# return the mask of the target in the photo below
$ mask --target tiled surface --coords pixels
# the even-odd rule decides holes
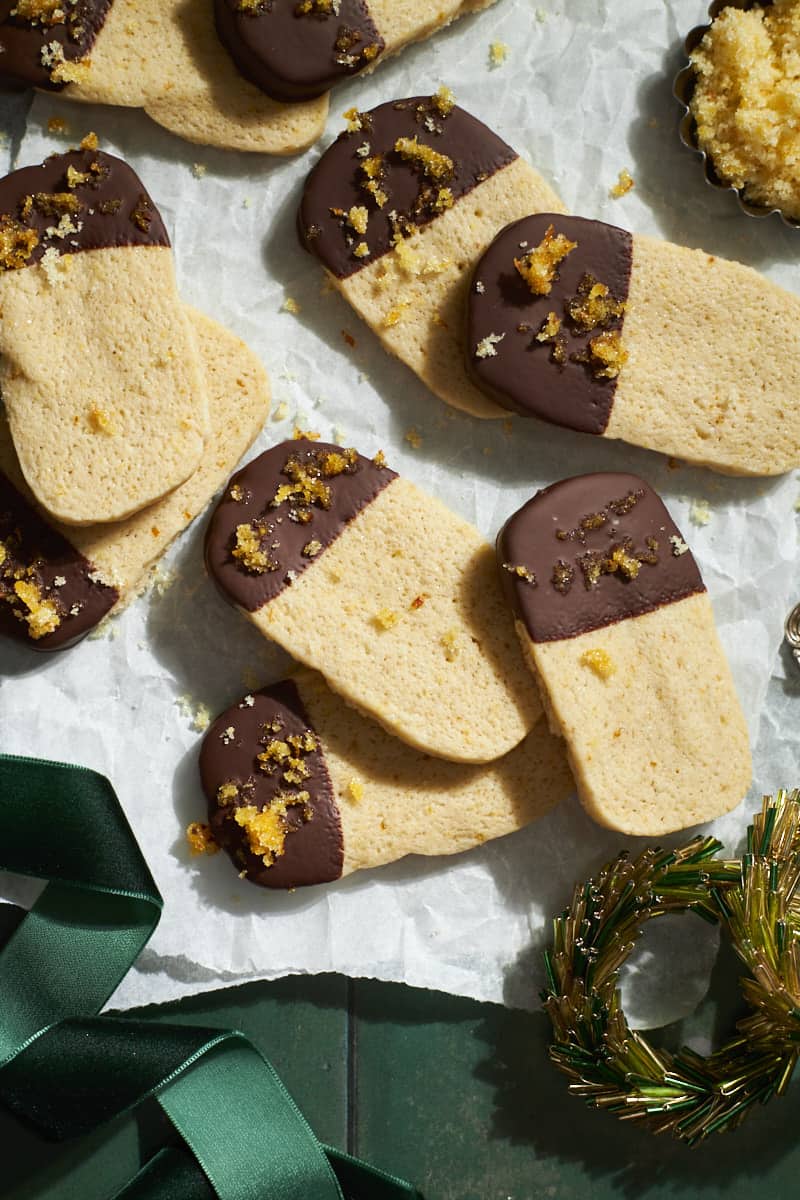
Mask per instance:
[[[693,1151],[643,1133],[581,1107],[546,1061],[546,1024],[540,1017],[394,985],[351,981],[332,976],[251,985],[143,1012],[148,1019],[240,1028],[271,1059],[321,1139],[346,1148],[383,1167],[414,1180],[429,1200],[723,1200],[788,1200],[798,1195],[800,1091],[756,1114],[741,1131]],[[124,1121],[79,1145],[49,1149],[0,1112],[1,1197],[7,1200],[106,1200],[170,1134],[153,1106],[131,1121]],[[709,1005],[691,1027],[672,1031],[673,1037],[688,1036],[721,1023],[719,1009]]]

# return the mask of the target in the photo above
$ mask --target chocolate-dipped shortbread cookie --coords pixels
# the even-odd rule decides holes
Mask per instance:
[[[286,888],[328,882],[362,868],[378,866],[409,854],[438,855],[457,853],[530,824],[571,793],[574,786],[561,741],[550,734],[543,718],[514,751],[494,763],[479,766],[448,763],[413,750],[343,704],[318,674],[307,671],[247,697],[217,718],[204,738],[200,759],[201,782],[208,801],[209,827],[190,825],[189,838],[196,849],[223,847],[245,878],[268,888]]]
[[[422,40],[461,16],[489,7],[496,0],[443,0],[434,7],[425,0],[346,0],[213,0],[218,33],[242,76],[276,100],[292,102],[317,97],[345,78],[374,67],[384,55],[395,53],[411,42]]]
[[[265,370],[254,354],[235,336],[195,310],[186,309],[202,360],[210,402],[211,433],[202,461],[192,477],[159,502],[119,523],[67,528],[39,513],[22,475],[7,424],[0,414],[0,631],[43,651],[63,649],[82,639],[107,614],[124,606],[146,585],[150,569],[176,537],[206,505],[253,441],[269,413],[270,389]]]
[[[135,174],[123,161],[90,148],[48,158],[41,166],[19,169],[0,181],[0,385],[22,472],[38,503],[57,520],[76,525],[118,521],[155,502],[187,479],[198,467],[208,432],[208,397],[194,336],[178,294],[169,240],[160,215]]]
[[[542,710],[521,656],[496,575],[491,550],[473,527],[387,468],[381,455],[372,460],[334,445],[300,440],[282,443],[258,457],[233,477],[211,520],[206,541],[206,566],[224,595],[272,639],[305,665],[319,670],[336,692],[404,741],[429,754],[462,762],[486,762],[505,754],[522,740]]]
[[[503,225],[533,210],[561,211],[561,202],[549,186],[515,151],[471,115],[456,106],[447,88],[434,95],[386,103],[367,113],[353,113],[348,127],[322,157],[307,179],[299,215],[300,240],[321,262],[336,287],[377,334],[385,348],[408,365],[436,395],[453,406],[479,417],[499,417],[505,412],[476,386],[467,373],[462,346],[468,285],[477,260]]]
[[[275,102],[241,75],[215,33],[213,0],[72,0],[57,6],[48,0],[0,0],[0,85],[56,90],[66,99],[144,109],[153,120],[189,141],[241,150],[283,155],[296,153],[308,147],[323,132],[328,110],[328,96],[289,105]]]
[[[800,389],[800,300],[745,266],[584,218],[537,212],[510,225],[499,234],[476,266],[469,293],[466,358],[474,382],[493,400],[511,410],[583,432],[619,439],[731,474],[773,476],[800,465],[800,431],[793,417],[794,398]]]
[[[526,655],[539,682],[552,731],[563,737],[583,805],[599,823],[632,835],[659,835],[711,819],[739,805],[751,781],[751,763],[747,729],[716,629],[710,602],[693,556],[658,496],[638,477],[621,474],[595,474],[562,481],[540,492],[509,520],[498,537],[500,572]]]

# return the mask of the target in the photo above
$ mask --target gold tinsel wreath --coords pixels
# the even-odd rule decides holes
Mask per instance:
[[[554,1030],[549,1057],[570,1078],[570,1090],[593,1106],[694,1145],[713,1133],[736,1128],[755,1105],[785,1093],[800,1053],[800,790],[767,796],[748,831],[747,851],[739,861],[716,858],[722,844],[712,838],[697,838],[678,851],[647,850],[633,861],[624,853],[575,890],[570,908],[554,921],[554,946],[545,956],[547,987],[540,993]],[[733,947],[748,971],[740,986],[752,1013],[738,1023],[735,1035],[720,1049],[704,1057],[685,1047],[676,1055],[653,1046],[641,1033],[630,1029],[621,1006],[618,977],[646,922],[669,912],[689,912],[727,927]]]

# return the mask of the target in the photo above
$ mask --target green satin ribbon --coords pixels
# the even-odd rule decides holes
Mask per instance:
[[[160,915],[162,900],[108,780],[91,771],[61,764],[0,755],[0,869],[47,880],[45,890],[0,951],[0,1102],[53,1138],[77,1137],[155,1096],[195,1157],[173,1150],[160,1152],[118,1196],[124,1200],[300,1200],[422,1200],[418,1192],[408,1184],[319,1143],[272,1067],[240,1033],[95,1016],[116,988],[152,934]]]

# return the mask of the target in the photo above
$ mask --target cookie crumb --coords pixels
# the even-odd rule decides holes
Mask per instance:
[[[690,521],[695,525],[699,527],[705,526],[709,524],[711,520],[711,510],[709,502],[703,498],[699,500],[693,500],[690,505],[689,514]]]
[[[192,175],[198,180],[203,178],[206,176],[208,168],[204,163],[196,162],[192,164]]]
[[[287,418],[290,412],[290,407],[286,401],[281,401],[276,408],[272,416],[272,420],[276,422],[281,422]]]
[[[617,183],[609,190],[609,196],[614,199],[618,199],[625,195],[633,189],[635,185],[635,181],[628,170],[625,168],[619,172]]]
[[[211,714],[208,706],[202,703],[196,704],[188,694],[183,694],[175,699],[174,703],[181,715],[190,721],[191,728],[198,732],[204,732],[209,726],[211,722]]]
[[[239,705],[240,708],[252,708],[255,703],[255,697],[251,694],[247,694],[244,698]]]
[[[293,315],[298,315],[301,311],[301,307],[298,301],[288,295],[284,300],[282,306],[282,310]]]
[[[420,448],[423,440],[417,428],[412,426],[405,432],[404,439],[415,450]]]
[[[235,726],[228,726],[220,735],[220,739],[223,743],[223,745],[228,746],[235,740],[236,735]]]
[[[189,824],[186,830],[186,837],[193,856],[212,855],[218,852],[219,848],[209,825],[197,822]]]
[[[580,665],[588,668],[601,679],[607,680],[616,673],[617,667],[605,649],[597,648],[585,651],[580,658]]]
[[[50,134],[60,136],[67,136],[70,132],[68,124],[62,117],[53,116],[48,119],[47,127]]]
[[[364,793],[364,786],[362,782],[356,778],[351,778],[347,786],[347,794],[350,800],[357,803],[363,799]]]
[[[669,540],[673,548],[672,551],[674,557],[679,557],[688,552],[690,548],[679,535],[671,535]]]
[[[491,70],[501,67],[507,60],[510,49],[509,45],[499,41],[495,41],[489,45],[489,62]]]

